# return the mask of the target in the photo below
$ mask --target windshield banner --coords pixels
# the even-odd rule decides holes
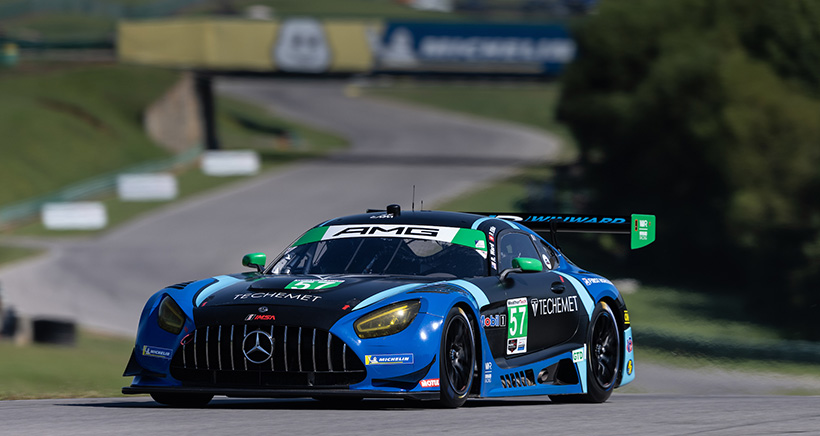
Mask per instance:
[[[397,238],[433,240],[461,245],[480,250],[485,251],[487,246],[484,233],[480,230],[451,227],[416,225],[378,225],[355,224],[351,225],[331,226],[319,227],[309,230],[292,245],[297,246],[317,241],[346,238],[376,237],[381,238]]]

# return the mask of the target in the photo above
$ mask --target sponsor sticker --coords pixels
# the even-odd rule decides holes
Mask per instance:
[[[629,337],[627,341],[627,352],[632,352],[633,350],[633,342],[632,337]]]
[[[261,314],[250,314],[245,317],[245,322],[252,321],[274,321],[275,319],[275,315],[269,314],[271,315]]]
[[[507,300],[508,318],[509,319],[507,333],[508,333],[507,350],[507,354],[517,354],[526,352],[528,311],[527,306],[527,298],[521,298],[511,299]]]
[[[167,359],[171,359],[173,350],[169,349],[144,345],[142,351],[142,356],[147,356],[160,358]]]
[[[295,293],[281,292],[259,292],[257,293],[253,293],[235,294],[233,300],[262,299],[266,299],[270,298],[288,300],[294,300],[310,302],[314,302],[322,298],[321,296]]]
[[[577,363],[582,362],[585,360],[586,356],[586,346],[583,347],[572,351],[572,357],[573,363]]]
[[[481,249],[485,249],[486,248],[486,244],[485,241],[481,240],[476,240],[475,243],[475,248]]]
[[[495,315],[480,315],[480,323],[484,328],[501,327],[506,327],[507,323],[507,315],[503,314],[499,314]]]
[[[532,299],[531,302],[532,309],[534,316],[541,316],[565,313],[573,312],[577,312],[579,307],[577,299],[577,296],[570,296],[566,297],[554,297],[543,299]]]
[[[625,308],[624,313],[624,323],[626,327],[630,326],[630,320],[629,315],[627,310]]]
[[[308,280],[295,280],[286,285],[284,289],[318,290],[332,288],[342,284],[345,280],[330,280],[310,279]]]
[[[403,354],[393,354],[371,355],[365,355],[365,364],[368,365],[400,364],[414,364],[414,355],[411,353],[407,353]]]
[[[627,373],[628,375],[632,375],[634,369],[633,365],[633,361],[634,360],[630,359],[627,364]]]
[[[425,380],[421,380],[419,383],[420,387],[424,388],[439,387],[440,385],[440,379],[427,379]]]
[[[586,285],[588,286],[594,284],[607,284],[612,285],[611,281],[607,279],[603,278],[581,278],[582,282]]]
[[[484,376],[484,382],[487,383],[491,383],[492,381],[492,369],[493,365],[492,362],[486,362],[484,366],[485,371]]]

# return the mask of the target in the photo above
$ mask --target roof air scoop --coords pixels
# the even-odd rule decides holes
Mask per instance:
[[[386,211],[387,213],[392,215],[395,217],[399,216],[401,213],[401,209],[400,205],[396,204],[390,204],[389,206],[388,204]]]

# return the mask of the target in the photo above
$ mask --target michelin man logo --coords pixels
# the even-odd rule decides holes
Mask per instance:
[[[325,71],[329,68],[331,61],[331,51],[324,30],[320,22],[314,19],[306,18],[296,18],[285,21],[282,25],[273,54],[277,68],[282,71],[300,73],[320,73]]]

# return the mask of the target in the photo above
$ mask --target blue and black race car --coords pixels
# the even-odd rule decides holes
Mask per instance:
[[[632,234],[633,249],[653,242],[656,229],[653,215],[612,216],[552,215],[497,215],[431,211],[404,211],[392,204],[387,209],[333,219],[311,228],[269,264],[264,253],[247,254],[241,262],[256,271],[177,284],[161,290],[150,298],[141,315],[135,347],[123,376],[135,376],[125,394],[149,393],[159,403],[178,406],[205,406],[216,394],[237,397],[311,397],[324,400],[342,397],[399,397],[421,400],[437,400],[447,407],[458,407],[468,399],[548,394],[553,401],[605,402],[615,388],[635,378],[631,327],[623,298],[611,281],[576,266],[551,244],[530,228],[546,232],[584,231]]]

